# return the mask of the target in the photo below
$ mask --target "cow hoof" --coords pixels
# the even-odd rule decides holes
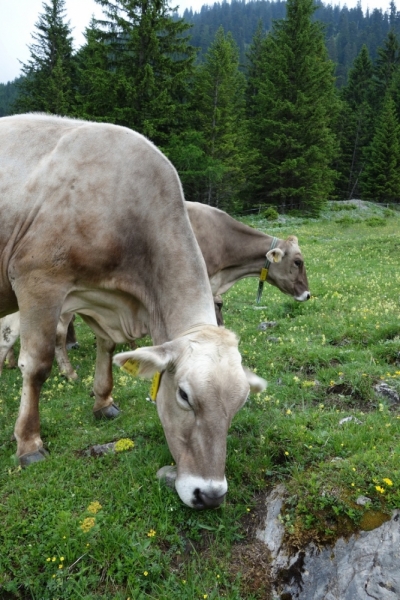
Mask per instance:
[[[34,463],[39,462],[43,460],[48,456],[48,452],[44,448],[40,448],[39,450],[25,454],[19,457],[19,461],[20,465],[24,468],[29,466]]]
[[[168,465],[163,467],[158,470],[156,476],[160,481],[164,481],[166,485],[172,489],[175,489],[175,480],[177,476],[177,467]]]
[[[113,419],[120,415],[121,410],[114,404],[114,403],[110,405],[102,408],[96,411],[94,411],[94,415],[95,419],[99,420],[104,418],[107,419]]]

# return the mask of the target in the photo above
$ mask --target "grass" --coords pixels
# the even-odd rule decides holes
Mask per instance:
[[[242,280],[224,296],[224,323],[239,334],[244,363],[270,382],[265,393],[253,397],[235,417],[228,436],[227,474],[229,489],[226,503],[216,511],[195,512],[183,505],[175,493],[155,479],[156,470],[172,461],[155,408],[146,401],[149,383],[133,379],[116,369],[114,397],[123,412],[115,422],[93,421],[90,395],[95,351],[93,335],[80,320],[77,326],[80,348],[70,353],[81,380],[70,384],[58,375],[56,366],[45,385],[41,403],[42,436],[50,453],[49,460],[21,471],[14,459],[15,445],[11,437],[18,409],[21,377],[18,371],[5,370],[0,382],[0,599],[120,600],[157,598],[254,600],[269,597],[267,569],[260,570],[266,559],[253,534],[262,519],[265,491],[283,481],[288,491],[283,517],[288,544],[296,547],[311,539],[322,544],[362,528],[366,530],[381,523],[392,508],[400,508],[400,405],[392,405],[376,394],[373,387],[383,380],[400,394],[400,339],[399,328],[400,265],[399,213],[366,205],[341,212],[333,202],[320,220],[287,219],[272,223],[253,217],[250,224],[281,237],[296,233],[306,260],[312,300],[299,305],[267,284],[260,307],[255,308],[256,279]],[[135,447],[94,459],[85,451],[93,445],[131,438]],[[262,331],[257,328],[262,321],[276,321],[276,326]],[[361,495],[370,499],[363,507],[355,502]]]

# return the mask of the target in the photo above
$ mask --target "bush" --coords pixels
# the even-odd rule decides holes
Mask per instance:
[[[365,224],[371,227],[378,227],[386,224],[386,222],[384,218],[375,216],[373,217],[371,217],[365,220]]]
[[[278,219],[279,215],[277,211],[273,206],[269,206],[263,211],[262,215],[266,220],[271,221],[275,221]]]
[[[358,207],[354,204],[346,204],[342,202],[338,202],[336,203],[331,203],[330,207],[329,207],[332,212],[347,211],[355,210]]]

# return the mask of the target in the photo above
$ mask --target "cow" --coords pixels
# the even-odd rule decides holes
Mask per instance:
[[[310,295],[304,261],[296,236],[292,235],[285,240],[266,234],[235,219],[222,210],[195,202],[186,202],[191,224],[205,261],[209,278],[214,296],[223,294],[227,291],[239,280],[246,277],[259,277],[262,269],[265,264],[267,253],[270,263],[266,281],[277,288],[282,292],[301,302],[309,299]]]
[[[258,277],[265,262],[267,252],[270,251],[271,264],[268,270],[266,281],[298,301],[308,300],[310,295],[304,261],[296,236],[290,236],[285,240],[273,237],[246,225],[231,217],[225,212],[207,205],[191,202],[185,202],[192,227],[206,263],[207,271],[214,296],[214,302],[218,326],[223,324],[222,308],[223,302],[221,294],[225,293],[234,283],[245,277]],[[1,328],[7,332],[6,340],[2,334],[0,340],[0,372],[6,353],[19,334],[17,318],[9,316]],[[75,379],[76,375],[69,361],[63,341],[65,337],[65,326],[59,325],[60,332],[59,341],[56,345],[56,358],[62,374],[71,379]],[[275,238],[274,248],[270,250]],[[103,392],[103,398],[109,395]]]
[[[18,362],[23,381],[20,408],[14,431],[19,461],[24,466],[43,459],[45,452],[40,434],[39,403],[40,391],[50,372],[55,352],[57,324],[62,313],[77,313],[87,322],[101,342],[103,354],[112,354],[115,344],[132,341],[141,335],[143,325],[149,332],[155,346],[140,348],[130,353],[140,376],[151,377],[157,372],[162,373],[157,399],[157,408],[170,450],[177,466],[176,490],[184,504],[197,509],[220,506],[227,492],[225,472],[227,430],[234,415],[244,404],[251,388],[259,391],[265,388],[266,381],[243,368],[236,334],[217,325],[212,292],[204,260],[190,224],[178,174],[168,159],[145,137],[124,127],[38,114],[29,114],[0,118],[0,265],[0,318],[19,309],[21,349]],[[116,355],[115,360],[121,365],[127,358]]]

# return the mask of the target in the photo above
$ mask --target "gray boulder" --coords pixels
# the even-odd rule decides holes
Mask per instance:
[[[266,544],[271,554],[271,574],[273,582],[274,599],[297,600],[400,600],[400,510],[393,511],[391,519],[372,531],[362,531],[346,540],[341,538],[332,546],[319,549],[312,543],[294,554],[290,554],[283,545],[284,529],[279,517],[286,493],[284,486],[280,485],[268,495],[266,502],[265,528],[257,530],[257,538]]]

